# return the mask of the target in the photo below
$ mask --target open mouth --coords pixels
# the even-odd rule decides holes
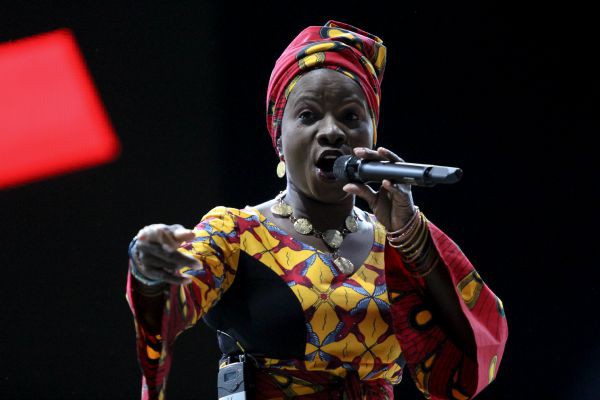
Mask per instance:
[[[334,163],[337,158],[344,154],[338,150],[325,150],[319,157],[315,164],[318,170],[318,176],[328,181],[336,180],[333,170]]]

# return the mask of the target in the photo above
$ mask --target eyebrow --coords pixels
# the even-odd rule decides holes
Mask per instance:
[[[340,102],[343,106],[349,103],[355,103],[361,106],[361,107],[365,107],[363,102],[359,97],[355,95],[351,95],[342,99]],[[313,102],[317,102],[317,100],[312,96],[306,94],[302,94],[302,95],[295,99],[295,106],[304,101]]]

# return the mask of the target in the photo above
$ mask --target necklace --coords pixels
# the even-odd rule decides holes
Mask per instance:
[[[352,214],[346,217],[344,226],[341,230],[333,229],[329,229],[324,232],[321,232],[315,229],[310,221],[306,218],[298,218],[293,215],[293,210],[291,205],[283,200],[287,191],[282,191],[276,197],[277,203],[271,207],[271,212],[275,215],[288,218],[292,221],[294,229],[299,233],[305,235],[312,235],[323,240],[328,247],[332,250],[331,253],[335,266],[345,275],[351,274],[354,270],[354,266],[352,262],[346,258],[339,255],[338,251],[346,235],[346,234],[356,232],[358,229],[357,217],[354,210]]]

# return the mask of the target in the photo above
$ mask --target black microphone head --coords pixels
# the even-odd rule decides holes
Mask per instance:
[[[353,156],[349,155],[344,155],[337,158],[334,163],[333,167],[333,171],[335,178],[339,181],[345,182],[349,182],[349,179],[346,168],[347,168],[347,164]]]

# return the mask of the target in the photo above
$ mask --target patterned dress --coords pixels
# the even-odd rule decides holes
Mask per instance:
[[[193,283],[181,286],[171,285],[162,319],[162,332],[158,335],[148,334],[138,316],[131,290],[131,273],[128,277],[126,296],[134,316],[138,357],[143,372],[142,399],[164,398],[175,337],[204,317],[211,326],[233,333],[256,358],[260,366],[257,381],[257,399],[281,399],[299,396],[303,399],[393,399],[392,385],[400,382],[404,367],[408,368],[418,388],[429,399],[449,398],[466,399],[479,392],[495,378],[507,337],[507,327],[502,303],[485,284],[458,246],[430,221],[429,229],[444,266],[450,273],[463,311],[471,326],[477,347],[476,359],[469,358],[452,342],[437,323],[433,312],[423,300],[423,282],[408,275],[396,250],[386,245],[385,229],[371,214],[367,215],[375,225],[373,246],[365,262],[350,276],[340,274],[329,255],[297,240],[279,228],[256,209],[249,207],[238,209],[219,206],[211,210],[194,229],[197,238],[181,246],[180,251],[198,259],[206,267],[200,271],[188,271]]]

